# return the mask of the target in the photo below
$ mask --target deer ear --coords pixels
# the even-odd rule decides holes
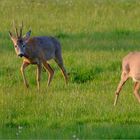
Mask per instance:
[[[26,34],[26,36],[25,34],[23,38],[25,42],[28,42],[29,39],[31,34],[31,30],[29,30]]]

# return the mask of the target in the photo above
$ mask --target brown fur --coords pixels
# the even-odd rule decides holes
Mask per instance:
[[[17,32],[16,34],[17,34],[16,38],[10,31],[9,34],[13,42],[17,55],[22,57],[23,55],[23,63],[21,67],[21,71],[23,78],[24,83],[26,86],[27,87],[29,86],[27,80],[25,76],[25,68],[31,64],[33,64],[37,65],[37,83],[38,89],[40,88],[40,84],[42,65],[43,65],[48,72],[49,76],[48,77],[48,85],[49,85],[52,79],[54,74],[54,70],[51,67],[47,61],[54,59],[56,63],[57,63],[61,70],[67,84],[67,82],[68,78],[67,73],[63,64],[63,61],[61,51],[61,47],[59,42],[56,38],[52,37],[43,36],[35,37],[30,38],[30,35],[31,31],[27,32],[27,33],[23,38],[22,35],[22,31],[20,28],[20,35],[19,37]]]
[[[116,97],[115,98],[114,105],[118,104],[117,103],[118,97],[121,90],[126,81],[130,78],[132,78],[134,82],[134,94],[139,102],[140,102],[140,96],[138,92],[139,92],[140,84],[140,52],[132,52],[130,53],[126,56],[124,58],[122,64],[122,70],[121,79],[119,84],[115,93]]]

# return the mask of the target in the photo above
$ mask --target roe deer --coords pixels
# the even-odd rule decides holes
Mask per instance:
[[[121,79],[117,89],[115,93],[116,95],[114,103],[114,107],[117,103],[118,97],[121,90],[126,81],[130,78],[132,78],[134,82],[134,94],[140,103],[140,97],[139,93],[140,85],[140,52],[132,52],[130,53],[126,56],[124,58],[122,64],[122,70]]]
[[[31,30],[28,32],[27,32],[25,36],[22,36],[23,24],[23,23],[21,24],[19,35],[16,26],[15,28],[16,36],[12,36],[14,35],[9,31],[9,34],[12,41],[13,42],[16,53],[18,56],[23,57],[23,63],[21,67],[21,71],[23,78],[24,83],[27,88],[29,86],[25,76],[25,72],[24,72],[26,67],[31,64],[36,64],[37,66],[37,84],[38,90],[40,87],[41,74],[42,64],[46,70],[47,70],[49,75],[48,78],[48,85],[49,85],[52,79],[54,74],[54,70],[51,67],[47,62],[48,60],[53,59],[54,59],[56,63],[57,63],[61,70],[67,84],[68,77],[67,73],[63,64],[63,61],[61,51],[61,46],[59,42],[56,38],[52,37],[43,36],[31,37],[30,38]]]

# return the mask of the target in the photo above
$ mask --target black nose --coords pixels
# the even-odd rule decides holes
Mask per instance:
[[[25,54],[20,54],[17,56],[23,57],[24,55]]]

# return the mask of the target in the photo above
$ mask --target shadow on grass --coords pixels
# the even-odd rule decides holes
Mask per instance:
[[[136,31],[122,30],[113,30],[115,31],[105,32],[100,32],[88,33],[70,34],[65,33],[61,32],[56,35],[57,38],[65,42],[65,40],[68,40],[71,48],[72,44],[73,45],[77,51],[83,49],[87,49],[97,51],[119,51],[121,50],[126,51],[130,51],[137,50],[139,49],[140,39],[140,31]],[[70,48],[66,49],[69,50],[69,49]],[[64,44],[65,46],[65,43]],[[78,49],[79,48],[81,49]]]
[[[88,68],[89,67],[82,68],[84,67],[79,68],[81,67],[72,68],[70,71],[70,79],[72,83],[83,84],[87,82],[89,82],[95,79],[97,80],[103,73],[108,72],[121,71],[121,61],[114,61],[105,65],[99,65]]]
[[[70,78],[73,83],[77,83],[80,84],[85,83],[89,81],[91,81],[98,75],[102,72],[103,72],[103,68],[99,66],[94,67],[89,69],[81,69],[83,68],[79,69],[81,68],[77,69],[72,69],[71,72],[70,77],[72,78]]]
[[[139,139],[140,137],[139,132],[140,134],[140,128],[138,124],[136,125],[125,125],[115,124],[103,123],[101,124],[81,124],[68,126],[61,128],[50,128],[42,127],[42,129],[38,128],[40,127],[30,128],[24,128],[23,126],[23,129],[19,131],[19,130],[15,128],[16,129],[11,128],[7,129],[8,128],[1,129],[1,133],[2,135],[0,137],[2,139],[6,139],[10,138],[14,139],[18,138],[19,139]]]

